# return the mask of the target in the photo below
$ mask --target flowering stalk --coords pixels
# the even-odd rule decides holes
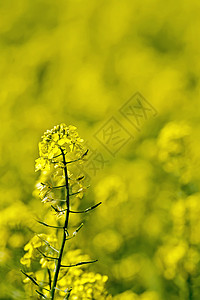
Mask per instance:
[[[63,278],[65,278],[67,274],[74,278],[73,272],[63,272],[63,268],[68,268],[77,267],[95,262],[98,260],[91,260],[84,256],[83,258],[78,254],[81,260],[77,261],[71,260],[71,255],[68,257],[69,263],[61,263],[67,256],[64,250],[66,241],[76,236],[76,235],[83,225],[82,222],[71,236],[68,231],[69,223],[69,217],[70,213],[77,214],[82,213],[86,213],[97,207],[101,202],[86,209],[81,211],[71,210],[71,202],[75,203],[74,198],[77,200],[83,197],[83,193],[86,189],[83,183],[84,177],[82,174],[75,175],[75,171],[72,172],[67,169],[75,164],[84,162],[88,150],[83,147],[83,140],[79,138],[76,127],[70,125],[68,128],[65,124],[61,124],[44,133],[42,140],[39,144],[39,150],[40,156],[36,161],[36,171],[41,170],[40,178],[37,187],[42,202],[46,204],[55,211],[58,217],[64,217],[63,226],[48,224],[46,222],[38,221],[39,223],[47,228],[53,228],[57,230],[62,230],[62,239],[60,249],[57,251],[57,237],[54,235],[39,234],[34,236],[28,244],[24,248],[27,252],[21,260],[21,263],[30,269],[31,264],[39,258],[39,262],[42,268],[46,270],[43,281],[39,280],[41,276],[40,271],[34,272],[21,271],[26,277],[26,281],[31,283],[38,287],[36,291],[40,297],[53,300],[57,294],[56,299],[63,299],[59,297],[63,294],[65,299],[69,299],[71,292],[76,297],[77,290],[73,292],[73,288],[69,286],[63,290],[62,285]],[[102,288],[102,294],[105,300],[108,294],[103,292],[104,281],[108,280],[104,277],[101,284]],[[73,201],[69,200],[71,196]],[[100,289],[98,287],[98,294]],[[98,278],[101,278],[100,274]]]
[[[65,179],[66,197],[66,208],[67,206],[66,212],[65,221],[63,229],[63,235],[62,242],[59,254],[58,260],[54,277],[53,284],[51,292],[51,299],[53,300],[54,298],[55,290],[58,278],[59,272],[61,266],[61,262],[65,244],[66,238],[66,231],[68,227],[69,217],[70,209],[69,190],[69,184],[67,170],[67,165],[64,152],[62,148],[60,148],[62,154],[64,167]]]

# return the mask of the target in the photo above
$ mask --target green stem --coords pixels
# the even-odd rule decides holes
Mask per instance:
[[[54,299],[55,291],[56,286],[60,269],[61,265],[61,262],[65,244],[66,240],[66,231],[68,227],[69,217],[70,210],[69,203],[70,203],[69,198],[69,186],[67,170],[67,165],[64,152],[62,148],[60,148],[63,158],[64,169],[65,177],[66,196],[66,205],[67,209],[66,212],[65,221],[63,229],[63,234],[61,246],[57,263],[53,282],[51,292],[51,300],[53,300]]]
[[[187,282],[188,288],[188,299],[191,300],[193,299],[193,295],[192,284],[192,278],[191,274],[188,274]]]

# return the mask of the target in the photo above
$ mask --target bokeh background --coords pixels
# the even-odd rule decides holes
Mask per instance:
[[[35,223],[35,217],[41,214],[41,202],[32,195],[38,174],[34,170],[34,161],[38,156],[38,143],[43,132],[62,122],[75,125],[81,137],[88,143],[88,147],[103,155],[108,163],[98,165],[96,172],[90,167],[84,170],[90,175],[90,190],[81,202],[80,208],[102,201],[102,205],[87,217],[85,228],[77,235],[77,246],[93,258],[98,258],[99,262],[91,267],[95,272],[108,275],[107,290],[118,300],[180,300],[200,298],[200,237],[199,150],[200,118],[199,103],[200,3],[196,0],[192,1],[126,0],[122,1],[38,0],[0,0],[0,160],[1,167],[0,198],[0,299],[23,299],[24,286],[20,272],[20,259],[24,252],[23,248],[34,232],[42,230]],[[96,139],[95,135],[112,116],[134,136],[114,156]],[[143,121],[139,131],[120,113],[120,109],[138,91],[157,112],[155,116],[150,111]]]

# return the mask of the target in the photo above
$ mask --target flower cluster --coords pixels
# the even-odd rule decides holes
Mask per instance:
[[[31,264],[37,260],[39,260],[39,262],[42,268],[46,267],[50,269],[54,269],[55,265],[54,261],[50,259],[47,258],[51,256],[56,256],[57,252],[56,250],[57,244],[57,239],[55,235],[37,234],[25,245],[24,249],[26,252],[22,258],[21,258],[20,262],[27,267],[31,267]]]
[[[61,155],[61,146],[63,151],[67,154],[69,158],[73,159],[74,158],[80,158],[84,153],[83,139],[80,138],[76,129],[76,127],[71,125],[67,126],[63,123],[56,126],[52,129],[46,131],[42,137],[42,141],[39,144],[39,151],[40,157],[36,160],[35,171],[42,170],[50,170],[51,166],[51,163],[55,164],[55,168],[62,166],[62,162],[57,160],[58,161],[53,161],[54,158],[59,158]]]
[[[105,284],[108,278],[107,276],[103,276],[97,273],[89,272],[87,270],[87,265],[81,266],[81,265],[74,268],[68,268],[67,271],[63,268],[60,273],[58,280],[57,290],[56,295],[56,299],[61,300],[70,292],[70,299],[73,300],[92,299],[105,300],[103,299],[109,300],[113,298],[109,295],[106,289]],[[48,249],[50,245],[48,241],[52,241],[52,238],[56,242],[56,238],[48,236],[42,235],[38,235],[33,238],[24,248],[27,252],[28,256],[31,256],[29,260],[38,258],[44,248],[45,244]],[[83,255],[79,249],[75,249],[67,252],[63,259],[66,265],[71,265],[80,261],[85,261],[90,259],[88,255]],[[48,284],[44,284],[48,281],[48,273],[42,275],[41,270],[38,269],[34,272],[27,272],[26,274],[33,278],[38,283],[43,284],[43,288],[48,289]],[[47,268],[52,269],[53,265],[49,265],[49,259],[41,256],[40,263],[43,268]],[[31,291],[31,286],[35,286],[28,276],[24,281],[24,283],[28,284],[26,289]],[[21,263],[25,264],[28,266],[30,266],[25,253],[25,256],[21,259]],[[43,293],[48,298],[48,293],[47,291]],[[53,252],[50,250],[49,254]],[[55,248],[54,250],[54,256],[55,254]]]
[[[183,178],[185,174],[187,166],[188,154],[189,149],[188,146],[188,138],[190,131],[190,129],[188,125],[184,123],[182,125],[181,123],[169,122],[161,131],[158,140],[158,147],[159,151],[158,153],[159,159],[163,165],[164,169],[168,172],[173,173],[179,176],[181,173]]]
[[[58,217],[64,216],[63,207],[66,201],[64,200],[65,178],[65,172],[64,170],[65,166],[63,162],[63,153],[65,156],[66,162],[68,167],[67,172],[70,196],[72,196],[71,204],[76,208],[80,201],[74,201],[73,199],[77,200],[82,199],[87,187],[84,183],[85,176],[79,169],[74,167],[74,164],[81,163],[85,160],[88,151],[83,144],[83,140],[79,136],[75,126],[62,124],[56,126],[52,129],[45,132],[39,145],[39,151],[40,157],[36,160],[35,169],[36,171],[40,170],[41,172],[36,184],[36,188],[33,193],[34,197],[39,197],[43,203],[55,206],[54,207],[54,211]],[[58,187],[64,187],[62,188],[56,188]]]
[[[105,299],[109,300],[111,297],[106,290],[105,285],[108,278],[107,276],[103,276],[97,273],[89,272],[87,270],[87,266],[83,267],[80,266],[75,268],[70,268],[67,273],[67,277],[62,275],[67,271],[62,271],[60,277],[61,279],[58,281],[59,293],[60,296],[65,296],[63,291],[66,286],[73,288],[70,294],[70,299],[74,300],[81,299],[96,299],[101,300]],[[65,257],[65,259],[69,264],[73,264],[76,261],[90,260],[87,255],[82,255],[80,250],[76,249],[68,252]]]
[[[199,246],[200,240],[199,234],[200,228],[200,224],[199,217],[200,211],[199,204],[200,194],[195,194],[190,196],[185,199],[179,199],[172,207],[171,213],[173,225],[172,230],[166,241],[160,247],[157,252],[157,259],[158,265],[167,279],[174,279],[178,273],[184,278],[187,278],[188,274],[192,275],[196,275],[200,264]]]

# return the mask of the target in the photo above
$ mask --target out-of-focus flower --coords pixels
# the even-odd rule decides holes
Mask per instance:
[[[180,176],[184,176],[180,173],[186,172],[188,162],[189,158],[189,148],[188,137],[190,133],[190,128],[187,124],[183,123],[169,122],[171,123],[166,124],[164,128],[162,129],[158,138],[158,155],[159,159],[163,165],[164,169],[168,172],[172,172]]]

